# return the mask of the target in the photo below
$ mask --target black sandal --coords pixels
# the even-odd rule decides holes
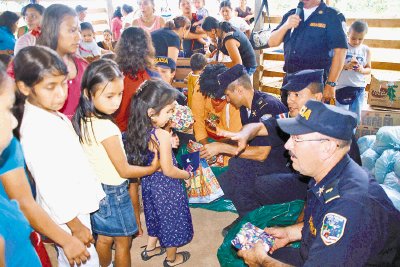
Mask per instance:
[[[172,261],[165,259],[163,263],[163,266],[166,267],[171,267],[180,265],[188,261],[191,255],[188,251],[184,251],[176,253],[177,254],[178,254],[182,255],[183,259],[183,261],[182,262],[177,264],[172,265],[168,264],[171,263],[175,262],[176,258]]]
[[[147,246],[144,246],[140,248],[145,248],[141,253],[141,257],[143,261],[147,261],[151,259],[151,258],[155,256],[159,256],[165,253],[166,251],[166,249],[162,247],[158,246],[157,248],[157,245],[154,249],[150,250],[146,250]],[[150,252],[156,250],[158,248],[160,248],[160,252],[150,256],[149,257],[148,252]]]

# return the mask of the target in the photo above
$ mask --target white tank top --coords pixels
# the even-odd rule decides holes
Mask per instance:
[[[349,86],[356,87],[366,87],[365,75],[353,70],[342,70],[342,71],[337,82],[337,89]],[[347,54],[346,55],[345,64],[347,64],[351,61],[354,56],[361,66],[365,67],[367,63],[367,55],[368,47],[362,44],[357,47],[353,47],[349,45],[348,46]]]

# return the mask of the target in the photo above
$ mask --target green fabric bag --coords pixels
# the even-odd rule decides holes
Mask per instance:
[[[300,200],[295,200],[295,201],[279,204],[267,205],[251,212],[247,215],[228,232],[222,244],[218,250],[217,255],[219,262],[222,267],[243,267],[247,266],[242,259],[237,256],[237,250],[232,246],[231,242],[244,224],[249,222],[262,229],[273,226],[285,226],[292,225],[296,222],[298,217],[303,209],[304,201]],[[291,245],[293,247],[299,248],[299,241]]]

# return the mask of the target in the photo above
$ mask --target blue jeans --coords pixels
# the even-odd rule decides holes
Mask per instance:
[[[363,106],[365,94],[365,87],[364,89],[357,92],[357,96],[353,102],[352,104],[346,105],[340,104],[337,100],[336,102],[336,106],[339,107],[340,107],[355,113],[357,116],[357,124],[360,124],[361,118],[361,111]]]

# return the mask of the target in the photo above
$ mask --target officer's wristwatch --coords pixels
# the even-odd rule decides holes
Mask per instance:
[[[327,80],[326,84],[331,86],[332,87],[336,87],[337,85],[337,83],[336,82],[328,81]]]

